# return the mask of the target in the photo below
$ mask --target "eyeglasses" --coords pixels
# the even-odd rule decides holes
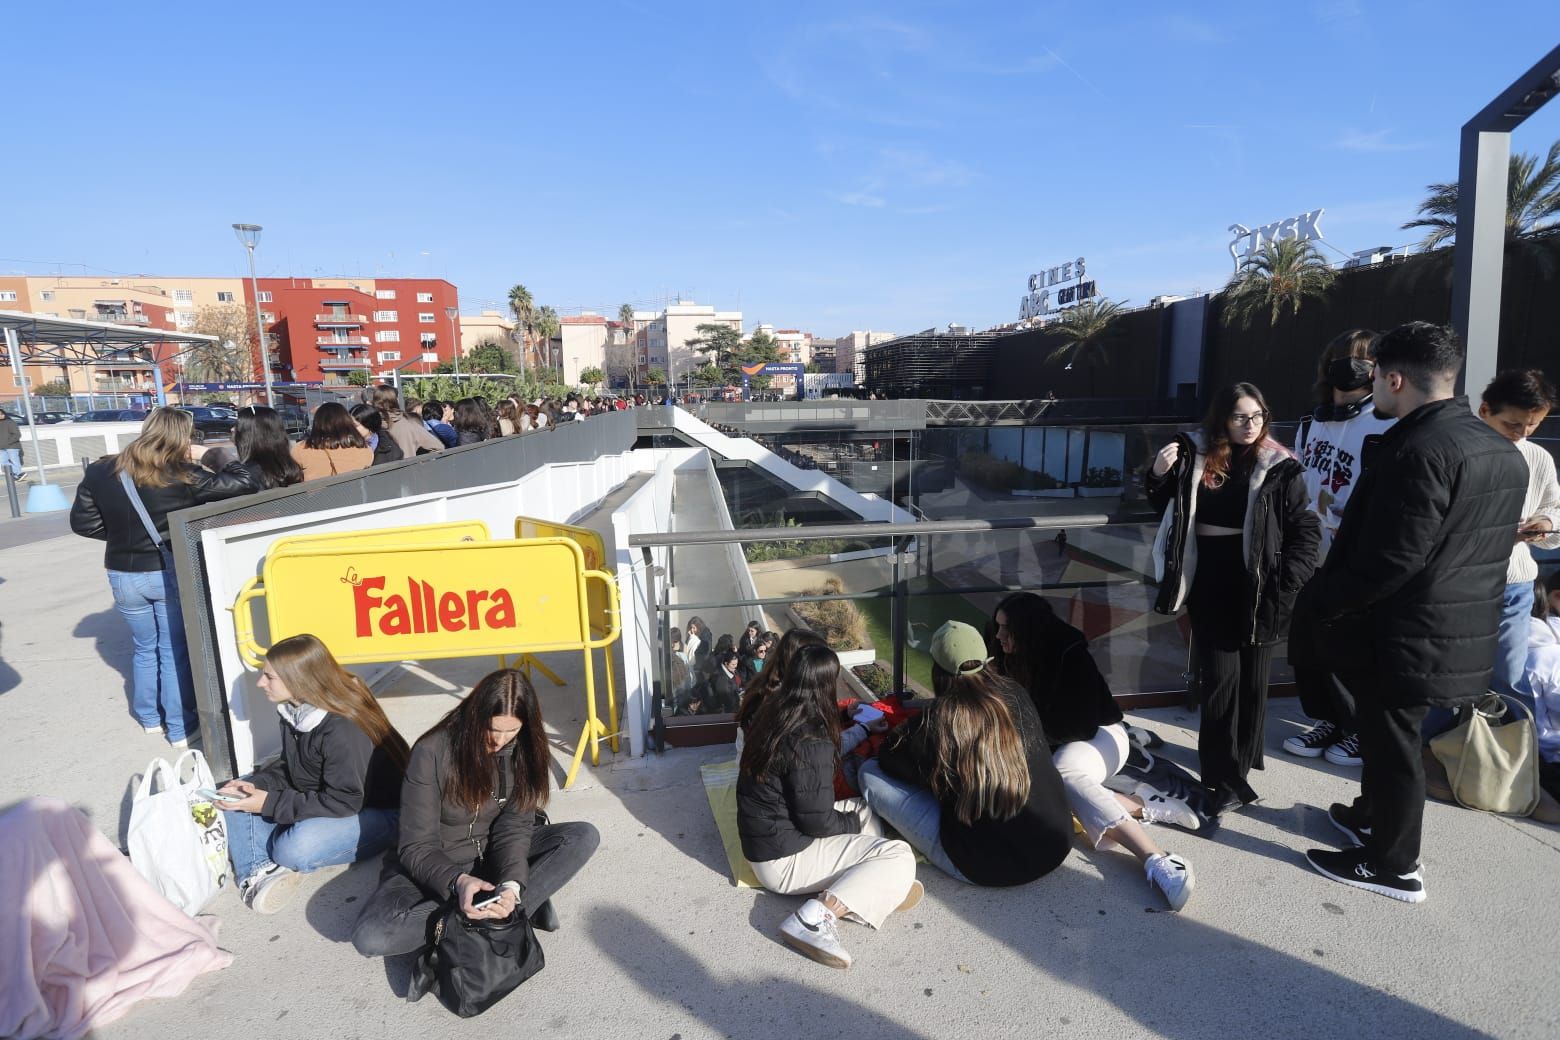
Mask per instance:
[[[1268,413],[1264,412],[1248,414],[1235,413],[1230,416],[1230,421],[1242,427],[1247,427],[1260,424],[1268,418]]]

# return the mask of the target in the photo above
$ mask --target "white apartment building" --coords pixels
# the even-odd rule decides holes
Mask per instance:
[[[835,372],[852,374],[857,385],[861,384],[865,377],[865,352],[867,348],[897,338],[897,334],[890,332],[864,331],[854,331],[846,335],[838,337],[836,341],[836,353]]]
[[[661,311],[635,311],[633,335],[642,371],[661,369],[673,385],[687,378],[703,359],[694,348],[687,346],[689,340],[698,338],[697,326],[704,324],[725,324],[741,332],[743,323],[741,311],[718,311],[712,306],[680,299]]]

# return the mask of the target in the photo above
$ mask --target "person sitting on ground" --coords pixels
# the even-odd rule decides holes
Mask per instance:
[[[361,427],[342,404],[327,401],[314,411],[309,432],[303,440],[292,445],[291,454],[302,470],[304,481],[318,479],[369,468],[375,460],[374,453],[360,431]]]
[[[396,856],[388,857],[378,885],[353,929],[352,944],[364,956],[387,956],[420,951],[430,942],[430,918],[453,901],[469,919],[505,920],[518,908],[539,930],[556,931],[559,922],[550,900],[583,866],[599,845],[599,831],[588,822],[549,823],[543,811],[549,792],[549,750],[539,704],[532,684],[520,670],[501,669],[481,678],[469,695],[413,746],[402,791],[400,837]]]
[[[769,661],[762,673],[750,679],[742,690],[735,720],[738,728],[735,743],[739,754],[743,749],[746,732],[762,701],[780,688],[793,657],[805,646],[826,646],[824,639],[813,631],[798,627],[789,630],[779,639],[775,649],[768,655]]]
[[[398,392],[391,386],[378,386],[373,392],[371,403],[384,416],[384,430],[400,449],[405,459],[424,453],[440,450],[443,445],[427,429],[419,419],[409,417],[402,412]]]
[[[1190,897],[1194,882],[1191,865],[1180,856],[1166,855],[1141,824],[1166,823],[1196,832],[1203,821],[1186,801],[1143,786],[1130,796],[1107,789],[1103,782],[1126,766],[1129,744],[1124,718],[1090,652],[1083,633],[1059,620],[1049,603],[1035,593],[1017,593],[1002,601],[994,613],[993,668],[1022,684],[1030,693],[1073,812],[1094,849],[1110,849],[1119,844],[1133,853],[1176,910]]]
[[[361,404],[352,407],[351,413],[360,435],[372,450],[372,465],[381,465],[401,461],[406,457],[397,442],[385,432],[385,422],[383,414],[371,405]]]
[[[838,760],[839,714],[836,699],[840,663],[834,652],[823,646],[806,646],[796,652],[781,687],[760,702],[740,758],[737,792],[738,826],[742,849],[761,885],[778,894],[816,894],[783,920],[780,930],[783,941],[810,958],[832,967],[848,968],[853,960],[839,939],[835,922],[847,918],[880,929],[891,911],[915,906],[923,891],[915,876],[914,852],[905,842],[886,838],[876,817],[859,798],[836,803],[833,792]]]
[[[936,866],[957,880],[986,887],[1031,883],[1059,866],[1070,850],[1072,823],[1064,790],[1032,702],[1021,687],[986,667],[986,642],[972,626],[950,620],[932,636],[934,702],[895,731],[877,757],[861,766],[858,781],[868,804]]]
[[[1534,701],[1525,681],[1528,637],[1538,568],[1530,548],[1560,549],[1560,487],[1553,458],[1545,448],[1529,439],[1556,404],[1556,391],[1540,369],[1507,371],[1499,373],[1484,390],[1478,414],[1485,424],[1514,444],[1527,464],[1528,480],[1521,521],[1515,536],[1508,565],[1491,687],[1496,691],[1515,696],[1531,708]]]
[[[453,425],[457,435],[457,443],[462,446],[481,442],[487,440],[493,428],[493,422],[482,402],[475,398],[460,399],[456,404]]]
[[[232,437],[237,458],[250,472],[261,489],[284,487],[303,482],[305,478],[304,471],[292,456],[292,445],[279,413],[271,407],[250,405],[240,409]]]
[[[447,448],[456,446],[458,442],[457,435],[451,423],[454,412],[454,406],[446,401],[430,400],[423,404],[422,413],[423,422],[430,432]]]
[[[362,679],[341,667],[318,637],[304,633],[279,641],[267,652],[258,686],[280,714],[281,758],[246,777],[228,782],[218,792],[238,800],[221,802],[238,889],[245,904],[260,914],[276,914],[294,894],[300,874],[377,855],[394,842],[408,748]]]

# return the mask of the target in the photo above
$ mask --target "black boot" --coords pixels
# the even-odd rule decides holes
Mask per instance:
[[[556,932],[560,926],[560,921],[551,901],[547,899],[529,917],[530,922],[535,929],[547,932]]]

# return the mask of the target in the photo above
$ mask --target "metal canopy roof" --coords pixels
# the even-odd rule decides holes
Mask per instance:
[[[159,344],[177,345],[174,356],[219,340],[215,336],[128,325],[59,318],[33,313],[0,310],[0,334],[13,330],[19,344],[22,363],[27,365],[80,366],[116,364],[141,360],[133,353]],[[4,335],[0,335],[0,363],[12,364]]]

